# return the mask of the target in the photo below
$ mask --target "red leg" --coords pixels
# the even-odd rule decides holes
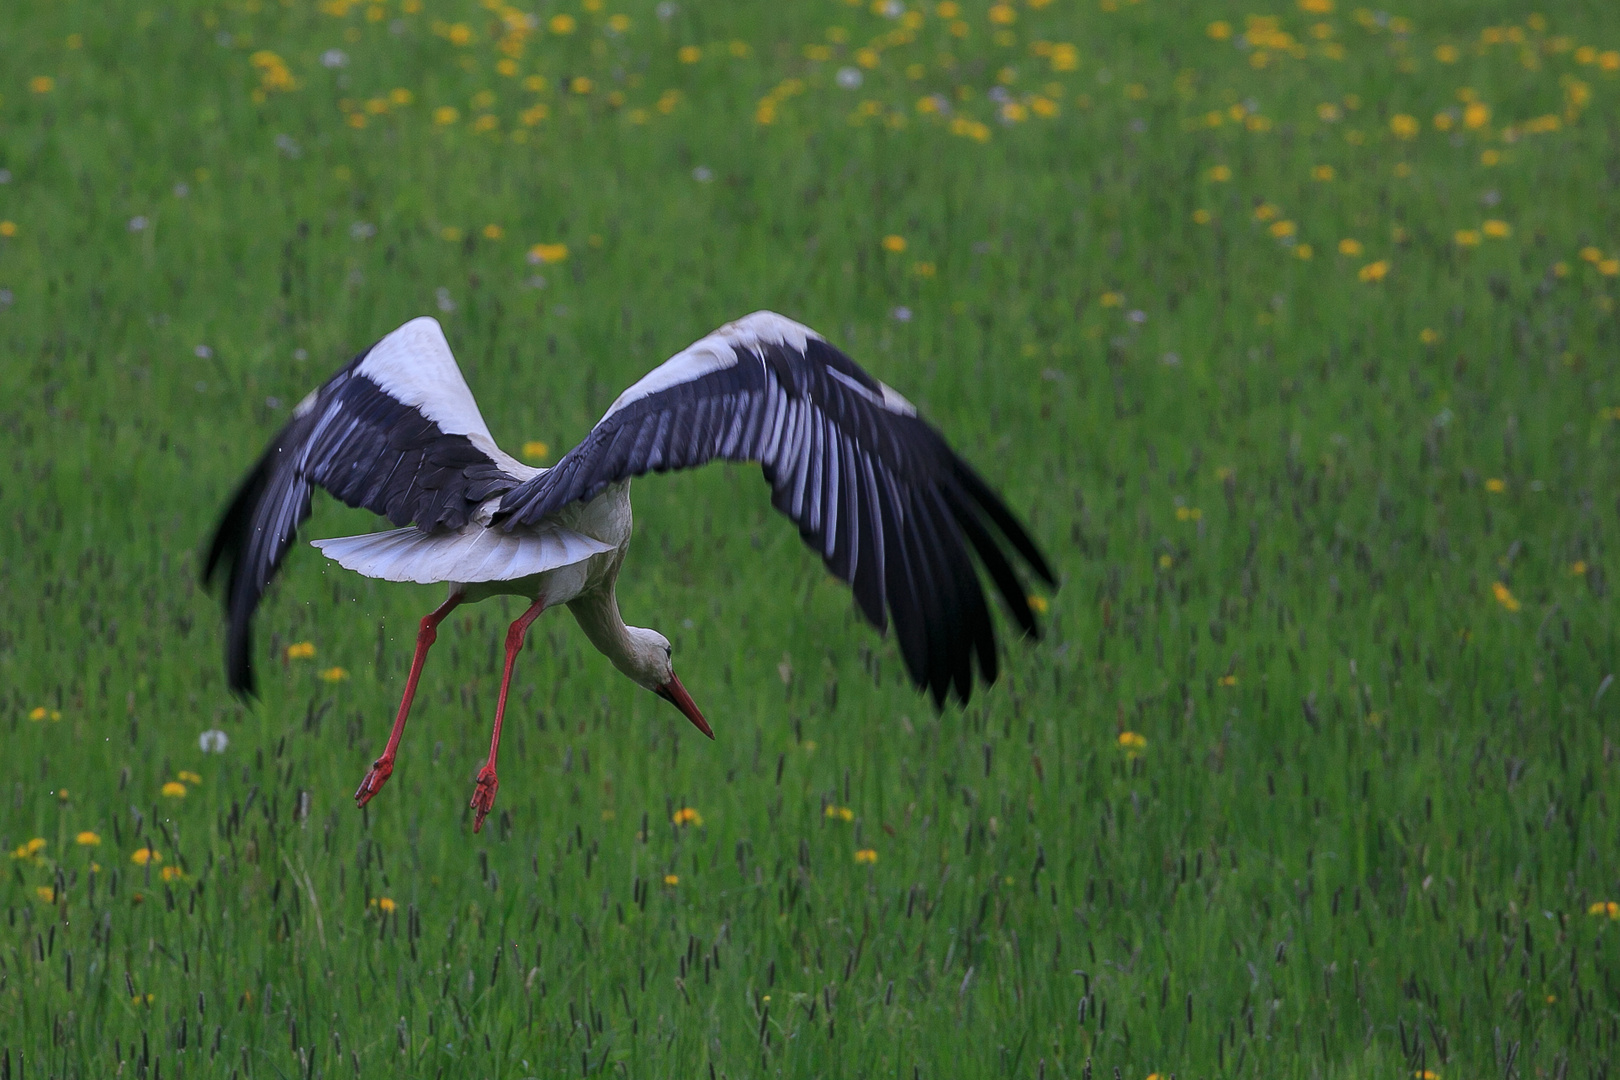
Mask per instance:
[[[391,774],[397,750],[429,648],[435,642],[437,625],[464,600],[464,594],[458,593],[451,596],[438,608],[421,620],[411,668],[397,716],[383,754],[376,759],[355,794],[357,808],[365,806],[378,792]]]
[[[476,811],[474,833],[480,831],[483,821],[493,807],[498,787],[496,763],[510,681],[513,673],[516,656],[522,649],[528,628],[545,608],[545,601],[541,596],[509,627],[507,635],[505,665],[497,702],[490,750],[487,762],[478,775],[475,793],[469,805]]]

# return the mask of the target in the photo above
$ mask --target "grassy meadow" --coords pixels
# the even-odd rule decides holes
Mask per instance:
[[[1620,650],[1608,581],[1620,560],[1620,31],[1607,2],[1425,2],[1378,13],[1342,0],[1089,0],[751,4],[733,0],[110,0],[0,6],[0,846],[0,1077],[956,1077],[1608,1077],[1620,1037]],[[357,578],[300,544],[257,618],[262,700],[244,705],[224,689],[219,603],[198,586],[199,554],[225,498],[295,402],[359,349],[414,315],[438,316],[498,441],[538,464],[557,459],[630,381],[715,325],[762,307],[808,322],[913,401],[1009,497],[1060,572],[1039,643],[1006,639],[1003,681],[938,716],[769,500],[756,468],[723,466],[635,483],[638,532],[618,588],[627,620],[661,629],[718,742],[610,669],[562,612],[538,622],[517,668],[496,813],[476,837],[466,805],[485,752],[509,602],[462,609],[441,629],[391,783],[362,814],[350,796],[387,735],[420,619],[443,592]],[[374,521],[319,494],[305,538],[372,529]]]

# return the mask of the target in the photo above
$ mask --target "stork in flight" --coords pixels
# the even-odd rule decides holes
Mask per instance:
[[[489,754],[472,797],[476,833],[495,802],[497,753],[513,666],[530,625],[546,608],[567,604],[591,643],[631,680],[671,702],[706,736],[713,731],[673,671],[671,645],[659,632],[624,624],[614,584],[631,538],[630,478],[722,460],[760,462],[776,508],[796,522],[802,538],[852,590],[861,612],[882,633],[892,621],[908,673],[940,708],[951,691],[964,705],[971,694],[974,662],[987,685],[997,676],[996,638],[971,553],[976,553],[1023,632],[1037,633],[1035,617],[1003,542],[1050,585],[1056,582],[1041,552],[999,497],[906,400],[803,325],[771,312],[757,312],[713,331],[622,392],[586,438],[547,470],[528,467],[497,448],[436,320],[417,317],[375,343],[300,402],[236,492],[216,528],[203,571],[205,583],[225,569],[226,670],[232,690],[253,694],[251,623],[254,611],[310,511],[312,487],[320,486],[349,506],[371,510],[399,527],[391,531],[312,542],[329,558],[362,575],[392,581],[448,584],[448,599],[420,621],[413,660],[390,738],[355,793],[363,807],[388,780],[429,647],[439,623],[461,604],[511,594],[532,602],[509,627]]]

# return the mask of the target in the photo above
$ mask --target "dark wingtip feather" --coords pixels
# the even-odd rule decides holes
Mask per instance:
[[[233,610],[227,637],[226,654],[227,682],[232,692],[246,699],[257,699],[256,679],[252,664],[252,638],[251,609],[239,619]]]
[[[1015,516],[998,495],[967,463],[958,457],[956,461],[956,479],[1041,579],[1054,587],[1057,583],[1055,576],[1043,554]]]
[[[246,569],[242,564],[253,527],[252,519],[268,482],[269,454],[262,458],[242,481],[216,526],[208,548],[201,576],[204,586],[211,586],[221,570],[226,577],[222,600],[228,624],[224,658],[230,691],[244,697],[256,697],[256,683],[251,661],[251,620],[256,601],[245,581]]]

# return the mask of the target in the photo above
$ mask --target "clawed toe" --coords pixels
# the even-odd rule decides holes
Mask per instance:
[[[391,759],[384,757],[376,760],[362,781],[354,796],[357,808],[363,808],[380,790],[391,774],[393,763]]]
[[[476,789],[469,805],[475,812],[474,833],[479,832],[485,819],[492,809],[498,788],[498,780],[495,770],[489,766],[485,766],[478,775]]]

